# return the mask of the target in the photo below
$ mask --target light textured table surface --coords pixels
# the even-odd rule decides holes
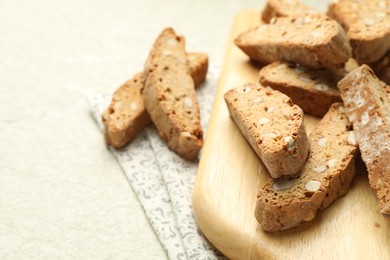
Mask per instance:
[[[103,138],[89,112],[86,96],[92,93],[112,91],[136,72],[142,69],[144,61],[155,38],[164,27],[173,26],[178,33],[186,36],[187,50],[208,52],[211,66],[221,66],[233,17],[239,9],[258,9],[264,5],[262,0],[231,1],[223,0],[180,1],[176,0],[108,1],[76,0],[60,1],[0,0],[0,259],[164,259],[166,256],[130,186],[115,159],[106,148]],[[326,1],[320,1],[321,5],[325,5]]]

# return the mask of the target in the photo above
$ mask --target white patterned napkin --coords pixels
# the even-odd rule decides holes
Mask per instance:
[[[119,162],[143,209],[167,254],[170,259],[220,259],[224,258],[206,239],[196,224],[193,216],[191,199],[198,163],[186,161],[173,152],[169,150],[164,142],[159,136],[154,126],[150,126],[130,144],[121,150],[110,149]],[[219,69],[210,67],[206,82],[197,91],[201,116],[201,122],[203,129],[207,128],[216,88]],[[88,98],[92,114],[101,130],[103,129],[101,115],[111,100],[112,94],[97,94]]]

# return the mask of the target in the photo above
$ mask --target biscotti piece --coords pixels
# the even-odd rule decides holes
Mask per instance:
[[[194,53],[188,53],[187,56],[187,61],[190,71],[191,76],[194,82],[196,88],[202,83],[204,82],[207,74],[208,68],[208,56],[206,53],[196,52]]]
[[[368,170],[368,176],[370,184],[379,199],[379,208],[382,214],[390,214],[390,87],[376,77],[371,69],[367,65],[364,65],[351,72],[343,79],[338,84],[348,117],[352,123],[361,154],[362,158],[366,165]]]
[[[283,176],[296,174],[305,162],[308,154],[309,145],[303,121],[303,112],[298,106],[293,104],[290,98],[278,91],[267,89],[258,84],[246,84],[244,86],[232,89],[227,92],[224,97],[231,116],[234,121],[240,130],[262,161],[273,178],[277,178]]]
[[[315,116],[321,117],[326,114],[332,104],[341,101],[340,95],[337,86],[338,81],[344,76],[345,73],[323,69],[312,69],[303,67],[295,64],[279,61],[278,61],[262,68],[259,74],[260,78],[259,81],[264,86],[269,86],[289,96],[295,104],[299,106],[305,113]]]
[[[379,79],[390,85],[390,52],[389,52],[377,62],[370,64],[371,69],[372,68]]]
[[[266,23],[270,23],[272,20],[272,18],[291,16],[298,15],[305,13],[316,13],[317,11],[310,7],[304,4],[297,0],[268,0],[267,3],[262,12],[262,20]]]
[[[374,62],[380,59],[386,52],[390,50],[390,1],[382,0],[340,0],[329,5],[328,15],[339,22],[347,32],[348,37],[353,50],[354,56],[360,64],[365,64]]]
[[[344,109],[340,103],[335,103],[310,135],[310,154],[308,159],[302,169],[298,178],[280,179],[279,180],[271,179],[258,191],[255,217],[265,231],[277,231],[284,230],[295,227],[301,224],[314,219],[318,211],[326,208],[334,201],[341,196],[347,193],[355,174],[354,156],[357,149],[356,143],[354,141],[354,134],[351,130],[351,125],[346,116]]]
[[[273,24],[263,24],[256,28],[250,30],[239,35],[235,40],[235,44],[252,59],[260,62],[266,64],[279,60],[284,60],[294,62],[304,66],[315,68],[333,68],[342,67],[345,62],[351,57],[351,48],[345,33],[339,24],[335,21],[325,16],[318,14],[307,14],[303,15],[277,18]]]
[[[103,112],[102,117],[103,123],[105,127],[105,139],[107,144],[119,149],[124,146],[134,139],[136,135],[144,129],[150,122],[150,118],[144,106],[144,102],[141,94],[141,90],[144,86],[144,77],[143,72],[136,74],[133,78],[129,80],[122,85],[114,92],[112,100],[108,108]]]
[[[141,93],[144,86],[144,73],[142,72],[135,75],[134,78],[128,81],[121,86],[114,92],[112,100],[109,106],[102,115],[102,119],[105,127],[105,139],[107,144],[117,148],[122,148],[134,139],[151,121],[150,117],[145,108],[142,93]],[[190,69],[191,76],[194,81],[196,88],[205,80],[208,68],[208,54],[198,52],[196,53],[187,53],[187,59]]]
[[[192,80],[186,58],[184,38],[176,35],[173,29],[169,28],[162,31],[156,40],[145,64],[145,72],[146,80],[143,95],[146,108],[161,137],[167,142],[168,147],[187,160],[194,160],[197,156],[203,144],[203,133],[200,123],[200,116],[197,98],[194,87],[194,81]]]

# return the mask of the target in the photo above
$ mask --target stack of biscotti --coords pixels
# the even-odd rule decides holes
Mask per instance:
[[[273,0],[268,2],[262,13],[263,20],[267,23],[261,23],[259,27],[243,33],[236,38],[235,42],[249,57],[266,65],[260,72],[260,83],[278,90],[287,95],[308,114],[321,117],[325,114],[333,103],[341,101],[337,87],[337,81],[347,73],[343,66],[350,60],[352,52],[345,32],[337,22],[309,7],[302,4],[298,1]],[[294,8],[294,6],[302,6],[302,8]]]
[[[339,103],[335,103],[310,135],[310,156],[296,178],[271,179],[258,191],[255,215],[264,230],[269,231],[278,231],[288,229],[314,219],[318,211],[326,208],[335,200],[348,192],[351,183],[355,174],[354,156],[357,149],[353,131],[351,131],[351,125],[346,116],[343,106]]]
[[[142,92],[144,86],[145,78],[143,72],[139,72],[131,79],[127,81],[117,89],[114,93],[110,104],[103,114],[102,117],[105,128],[105,139],[107,144],[116,148],[121,148],[129,144],[151,121],[150,117],[145,107]],[[196,89],[205,79],[208,68],[208,55],[204,53],[187,53],[187,60],[191,76],[194,81],[195,87]]]
[[[387,57],[385,53],[390,50],[390,1],[352,0],[342,0],[340,1],[335,1],[329,5],[328,15],[342,25],[346,32],[348,37],[343,41],[351,43],[354,56],[360,64],[368,62],[380,79],[388,83],[390,80],[390,65]],[[290,96],[295,103],[302,107],[305,113],[316,116],[322,117],[332,103],[340,100],[336,84],[328,84],[316,78],[313,83],[303,77],[302,81],[298,80],[302,73],[298,70],[295,74],[290,72],[288,77],[270,76],[269,71],[275,71],[275,66],[269,64],[260,75],[260,83],[271,86]],[[263,21],[271,25],[276,24],[279,17],[297,17],[317,13],[317,15],[321,15],[318,11],[295,0],[269,0],[263,10],[262,15]],[[337,70],[328,66],[322,66],[327,69],[320,69],[316,74],[324,74],[322,76],[330,79],[339,78],[346,74],[349,70]],[[295,62],[297,67],[312,71],[319,66],[310,64],[303,63],[298,59],[284,56],[281,59],[289,61],[290,64]],[[300,39],[308,38],[308,34],[319,33],[318,29],[314,30],[308,26],[306,32],[301,33]],[[319,98],[317,86],[324,86],[323,95]],[[282,26],[283,29],[291,30],[291,26]],[[248,54],[253,59],[257,59],[252,54]],[[302,19],[298,19],[298,23],[301,24]],[[313,48],[307,44],[306,48]],[[265,64],[270,63],[269,62],[262,60]],[[286,37],[283,31],[282,37]],[[291,41],[290,37],[286,41]],[[265,37],[270,36],[267,33]],[[243,49],[245,53],[248,50]],[[259,28],[263,27],[261,24]]]
[[[307,114],[324,118],[310,136],[310,154],[307,160],[296,174],[272,178],[259,191],[255,216],[265,231],[273,231],[284,230],[301,224],[314,218],[318,210],[326,208],[333,201],[347,192],[354,176],[354,156],[358,146],[369,171],[370,183],[379,198],[379,208],[383,214],[390,214],[390,172],[389,168],[390,131],[389,127],[390,113],[387,108],[390,102],[390,87],[378,80],[367,66],[357,69],[359,63],[366,62],[373,67],[382,80],[388,80],[388,57],[384,54],[389,51],[390,1],[348,0],[337,1],[330,5],[328,13],[331,17],[321,14],[297,1],[269,0],[262,14],[262,21],[259,26],[242,33],[235,40],[236,45],[250,58],[264,64],[259,73],[259,80],[263,87],[278,90],[285,94]],[[254,135],[253,126],[257,127],[255,118],[248,120],[249,116],[240,116],[248,121],[243,122],[237,121],[237,111],[230,111],[232,117],[245,136]],[[257,114],[238,107],[241,114]],[[234,102],[239,103],[242,97],[236,97]],[[334,102],[344,102],[346,109],[341,105]],[[256,150],[249,137],[248,143]],[[274,133],[275,127],[266,131]],[[293,6],[302,6],[299,10]],[[366,28],[361,28],[363,22]],[[264,141],[259,138],[260,144]]]
[[[208,67],[208,55],[203,53],[185,53],[184,37],[176,35],[172,28],[167,28],[161,33],[155,43],[146,62],[144,72],[137,73],[133,78],[125,83],[115,92],[111,103],[102,116],[105,130],[106,143],[118,149],[126,145],[152,121],[156,126],[159,133],[171,149],[187,160],[195,159],[203,143],[203,132],[200,126],[200,118],[198,105],[194,88],[200,85],[205,79]]]
[[[278,91],[255,84],[247,84],[227,91],[224,97],[231,117],[243,135],[264,164],[272,178],[259,190],[255,216],[265,231],[278,231],[287,229],[297,226],[314,218],[318,210],[326,208],[339,197],[346,194],[355,175],[354,156],[357,149],[355,137],[342,105],[338,103],[333,104],[312,134],[307,138],[303,120],[303,112],[298,106],[293,104],[290,98]]]

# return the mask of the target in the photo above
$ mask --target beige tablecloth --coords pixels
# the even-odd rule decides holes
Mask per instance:
[[[208,0],[191,1],[186,0],[63,0],[1,0],[0,6],[0,259],[163,259],[168,257],[148,220],[144,210],[115,156],[106,148],[102,135],[90,113],[90,108],[84,97],[94,93],[109,93],[129,78],[142,67],[154,39],[164,27],[173,26],[177,32],[186,36],[187,50],[192,51],[201,51],[209,54],[211,67],[217,67],[222,65],[231,24],[236,12],[243,9],[260,9],[264,4],[264,0],[244,0],[240,1]],[[312,5],[319,5],[323,8],[328,1],[303,1]]]

